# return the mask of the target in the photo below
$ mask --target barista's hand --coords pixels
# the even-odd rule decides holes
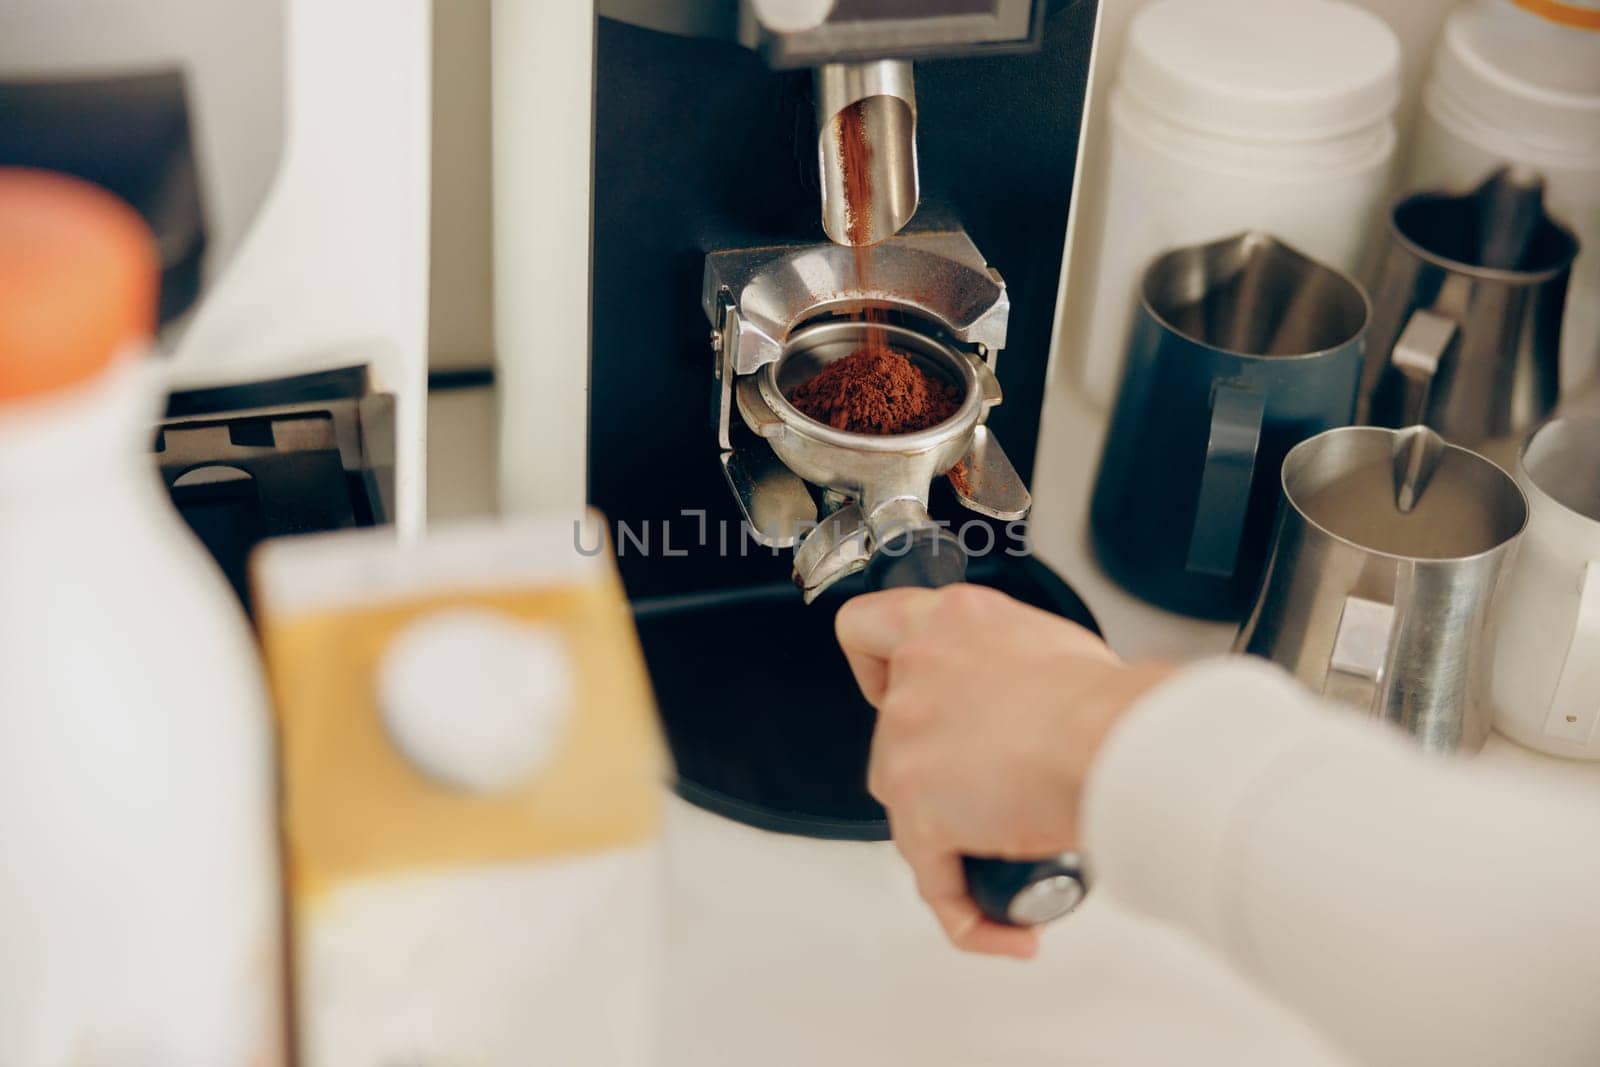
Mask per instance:
[[[887,808],[895,841],[914,871],[919,889],[953,943],[969,951],[1027,958],[1037,949],[1037,933],[987,921],[965,891],[962,854],[1031,861],[1077,847],[1080,792],[1094,756],[1118,717],[1172,671],[1164,665],[1125,666],[1097,637],[1071,623],[980,586],[956,585],[937,590],[899,589],[855,598],[837,615],[837,635],[867,700],[880,711],[869,767],[869,789]]]

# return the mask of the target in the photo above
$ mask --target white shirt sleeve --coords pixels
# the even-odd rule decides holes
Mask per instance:
[[[1279,670],[1257,661],[1227,659],[1190,667],[1143,699],[1118,725],[1096,762],[1085,798],[1085,843],[1099,892],[1203,940],[1248,978],[1317,1026],[1358,1062],[1373,1067],[1595,1067],[1600,1064],[1600,807],[1564,802],[1534,781],[1425,755],[1389,729],[1319,703]]]

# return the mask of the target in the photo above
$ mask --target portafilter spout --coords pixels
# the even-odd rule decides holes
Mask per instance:
[[[898,233],[913,217],[919,201],[919,179],[916,142],[916,105],[911,62],[900,60],[881,60],[863,63],[833,63],[817,68],[816,87],[822,219],[827,236],[836,244],[860,247],[877,243]]]

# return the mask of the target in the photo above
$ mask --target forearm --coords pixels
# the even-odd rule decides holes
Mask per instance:
[[[1514,782],[1430,761],[1375,726],[1324,709],[1274,669],[1241,660],[1193,667],[1142,700],[1118,727],[1095,763],[1086,800],[1085,835],[1100,891],[1208,942],[1246,975],[1314,1022],[1366,1064],[1595,1064],[1600,1059],[1600,911],[1588,899],[1600,879],[1600,816],[1554,804]]]

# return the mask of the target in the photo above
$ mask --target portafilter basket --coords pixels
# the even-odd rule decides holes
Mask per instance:
[[[957,539],[930,519],[926,507],[932,481],[962,461],[972,448],[975,433],[1001,395],[993,374],[981,360],[906,326],[835,320],[805,327],[793,334],[781,357],[739,381],[735,397],[745,424],[764,439],[781,462],[804,481],[831,491],[842,503],[811,530],[796,550],[795,574],[808,602],[845,575],[866,568],[871,586],[944,585],[964,579],[966,560]],[[963,397],[955,414],[938,425],[910,433],[878,435],[844,431],[810,418],[789,402],[791,392],[829,365],[865,347],[869,338],[901,353],[934,379],[956,386]]]
[[[800,330],[787,346],[783,356],[753,376],[761,404],[781,425],[781,432],[771,433],[758,429],[788,467],[809,482],[857,500],[869,517],[881,504],[910,497],[925,504],[932,481],[958,463],[970,446],[972,435],[998,397],[985,404],[981,375],[993,382],[993,375],[979,361],[908,327],[850,322],[827,322]],[[956,412],[939,425],[910,433],[881,435],[847,432],[810,418],[793,405],[787,397],[829,365],[862,349],[872,335],[881,331],[882,342],[937,381],[955,386],[963,398]],[[741,412],[754,428],[753,411],[741,393]]]

